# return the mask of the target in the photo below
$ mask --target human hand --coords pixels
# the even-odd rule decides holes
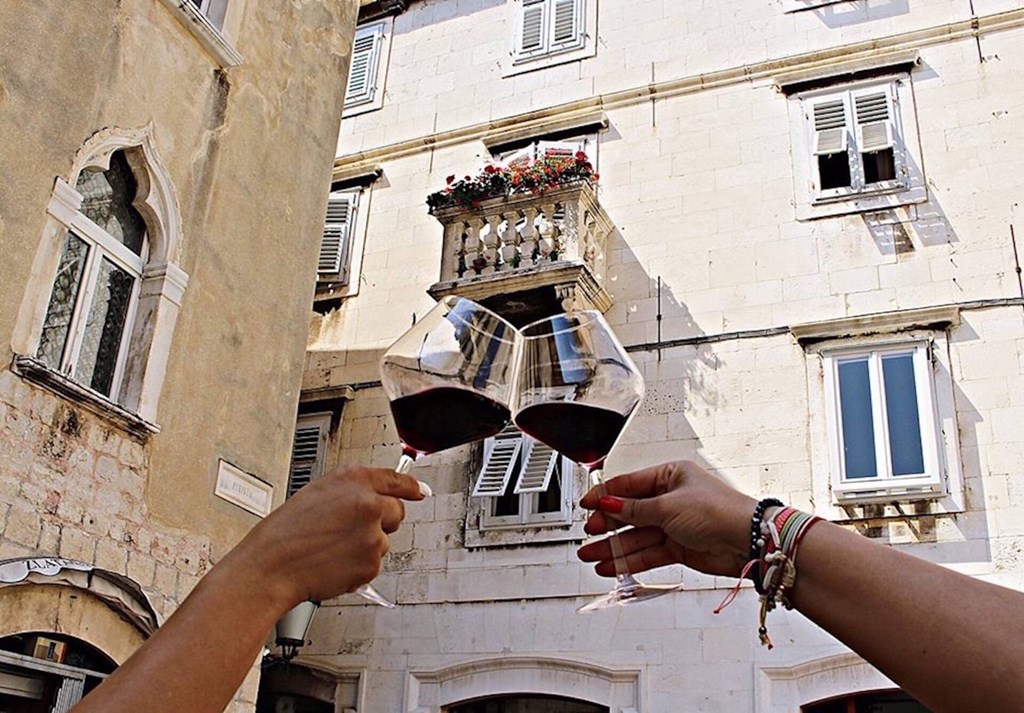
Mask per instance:
[[[601,535],[626,524],[635,526],[620,533],[619,537],[628,571],[635,573],[665,565],[679,563],[708,574],[738,576],[748,556],[750,519],[757,502],[690,461],[677,461],[615,477],[589,491],[580,502],[584,508],[599,510],[590,516],[584,530],[591,535]],[[584,562],[596,562],[595,572],[604,576],[615,576],[613,556],[608,538],[582,546],[577,554]]]
[[[266,589],[282,612],[304,600],[321,601],[352,591],[379,575],[382,558],[390,548],[387,535],[397,530],[405,514],[402,500],[418,501],[425,497],[416,478],[383,468],[344,467],[320,478],[303,488],[256,526],[221,564],[242,568]]]

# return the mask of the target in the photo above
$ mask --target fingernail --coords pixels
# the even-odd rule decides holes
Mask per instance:
[[[611,496],[602,496],[598,502],[598,510],[614,514],[621,513],[624,507],[624,501],[619,498]]]
[[[420,493],[425,497],[431,497],[433,494],[432,490],[429,485],[422,481],[417,481],[418,483]]]

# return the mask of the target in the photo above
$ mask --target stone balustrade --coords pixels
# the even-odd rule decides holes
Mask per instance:
[[[587,306],[606,310],[612,302],[602,286],[605,275],[605,257],[613,224],[599,204],[594,189],[588,182],[482,201],[471,209],[459,206],[434,210],[433,215],[445,227],[440,279],[429,291],[436,297],[454,293],[477,299],[501,292],[508,293],[549,285],[568,289]]]

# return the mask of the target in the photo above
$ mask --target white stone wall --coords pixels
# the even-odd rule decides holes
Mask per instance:
[[[601,0],[596,57],[502,80],[499,62],[508,45],[504,2],[422,2],[396,18],[384,108],[342,122],[341,163],[361,152],[383,166],[385,180],[373,187],[359,294],[312,324],[305,387],[372,382],[380,352],[432,303],[424,290],[439,278],[441,229],[423,202],[448,176],[474,173],[487,156],[482,139],[490,122],[601,95],[609,126],[593,152],[601,175],[599,201],[615,224],[606,287],[616,301],[607,316],[626,345],[689,339],[694,343],[634,352],[648,383],[648,398],[609,460],[611,473],[682,457],[698,460],[751,494],[776,495],[799,507],[834,515],[819,447],[823,425],[819,363],[784,328],[802,323],[941,305],[964,304],[940,362],[952,374],[964,508],[961,513],[857,518],[851,525],[868,536],[975,575],[1024,589],[1024,443],[1019,428],[1024,380],[1024,319],[1012,232],[1019,234],[1024,134],[1014,117],[1023,113],[1024,25],[1020,2],[975,2],[979,17],[1008,12],[1016,25],[996,33],[901,44],[921,52],[911,78],[929,201],[898,212],[912,250],[894,250],[859,214],[798,222],[789,102],[766,72],[654,99],[643,98],[646,86],[748,67],[762,71],[766,62],[968,21],[966,5],[942,2],[838,3],[818,11],[783,14],[778,3],[690,3]],[[328,606],[314,624],[310,663],[363,672],[365,710],[439,710],[457,690],[501,692],[538,684],[525,674],[481,674],[464,688],[437,682],[450,667],[510,656],[566,661],[637,673],[637,701],[604,700],[615,711],[785,711],[831,695],[885,687],[886,681],[796,614],[773,614],[770,623],[777,648],[770,653],[757,646],[754,595],[748,590],[721,616],[710,613],[732,583],[668,568],[647,578],[687,583],[687,592],[633,609],[579,617],[574,608],[609,585],[575,560],[575,543],[471,550],[463,547],[473,447],[426,458],[415,470],[438,494],[433,500],[411,505],[379,587],[403,605],[395,611]],[[389,465],[398,457],[397,441],[381,389],[358,390],[332,443],[331,460]],[[444,137],[438,148],[415,152],[402,142]],[[455,143],[443,132],[461,127],[473,138]]]

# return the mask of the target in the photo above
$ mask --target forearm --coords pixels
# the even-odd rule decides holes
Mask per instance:
[[[830,523],[818,523],[808,533],[798,551],[796,585],[792,594],[794,607],[846,644],[934,711],[977,711],[980,703],[988,710],[1016,710],[1024,696],[1024,672],[1020,664],[1024,646],[1024,616],[1020,615],[1023,600],[1018,592],[976,580],[871,541]],[[984,690],[984,702],[977,696]]]
[[[149,713],[220,712],[228,705],[261,650],[267,634],[280,614],[287,610],[287,603],[275,600],[257,575],[247,573],[247,568],[225,560],[204,577],[181,606],[141,649],[75,708],[75,713],[112,713],[143,711]]]

